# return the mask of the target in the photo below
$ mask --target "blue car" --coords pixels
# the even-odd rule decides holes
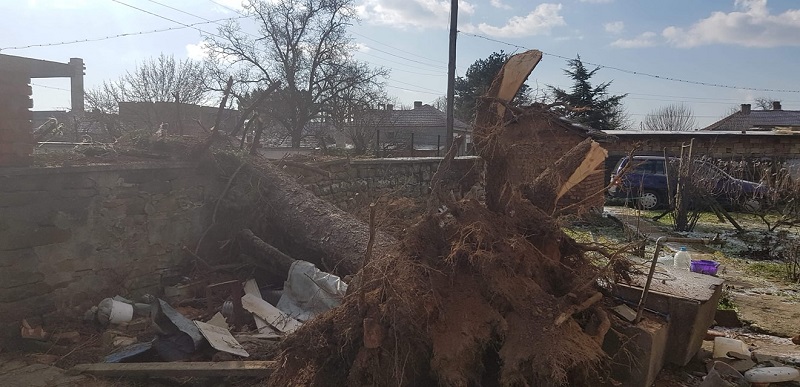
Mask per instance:
[[[631,161],[628,157],[623,157],[612,171],[611,182],[608,192],[612,197],[623,198],[634,198],[640,208],[649,210],[664,207],[669,203],[669,194],[674,192],[677,180],[677,168],[679,160],[675,158],[667,158],[659,156],[635,156],[630,167],[625,174],[621,173]],[[707,162],[695,160],[694,170],[692,176],[695,192],[700,195],[710,195],[723,205],[733,207],[746,203],[747,206],[756,206],[759,199],[766,195],[767,187],[759,183],[734,178],[719,168]]]

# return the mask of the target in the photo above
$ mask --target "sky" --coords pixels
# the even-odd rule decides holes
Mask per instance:
[[[612,82],[608,89],[611,94],[628,94],[622,101],[635,129],[647,114],[669,104],[682,104],[692,109],[699,127],[704,127],[759,97],[780,100],[785,110],[800,110],[800,77],[797,70],[800,59],[800,0],[680,0],[658,1],[624,0],[567,0],[542,2],[519,0],[459,0],[456,74],[462,77],[472,63],[502,50],[509,54],[537,48],[545,55],[527,81],[533,89],[546,90],[549,85],[568,89],[572,81],[563,73],[567,60],[579,55],[588,67],[601,66],[591,82]],[[0,0],[0,53],[63,62],[72,57],[83,58],[86,65],[85,88],[93,88],[132,69],[140,62],[164,52],[179,58],[203,59],[204,36],[216,33],[218,25],[206,21],[240,17],[241,0]],[[353,52],[356,59],[391,70],[386,89],[401,105],[411,106],[415,100],[428,103],[446,94],[450,0],[352,0],[360,20],[349,29],[357,49]],[[34,110],[69,109],[69,79],[34,79],[33,86]],[[258,31],[252,21],[241,18],[242,27],[252,32]],[[183,26],[202,22],[190,29]],[[165,29],[169,31],[135,34]]]

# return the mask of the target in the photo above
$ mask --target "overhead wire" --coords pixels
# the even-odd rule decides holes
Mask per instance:
[[[583,61],[584,64],[605,68],[633,75],[640,76],[669,81],[696,85],[710,87],[766,92],[785,93],[800,93],[800,90],[779,89],[761,88],[731,85],[699,81],[689,80],[668,76],[648,73],[646,72],[624,69],[619,67],[595,63],[587,61]],[[464,35],[482,39],[493,42],[503,44],[521,49],[529,50],[529,48],[519,45],[480,35],[461,31],[457,31]],[[575,59],[564,56],[539,50],[545,55],[567,60]]]
[[[187,24],[180,27],[173,27],[151,30],[117,34],[96,38],[79,39],[68,41],[32,44],[20,46],[13,46],[0,48],[0,51],[9,50],[16,50],[40,47],[47,47],[67,45],[83,43],[102,41],[126,37],[137,36],[171,31],[192,28],[199,25],[209,24],[212,22],[219,22],[229,20],[235,20],[245,18],[242,15],[241,17],[225,18],[214,20],[210,22],[200,22]]]
[[[196,27],[173,19],[159,14],[157,13],[146,10],[121,1],[122,0],[110,0],[117,3],[148,14],[186,27],[194,29],[202,33],[224,39],[223,37],[213,33],[211,33]]]

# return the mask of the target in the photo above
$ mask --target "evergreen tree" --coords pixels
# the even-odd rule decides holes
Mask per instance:
[[[564,115],[569,118],[595,129],[606,130],[623,129],[627,124],[627,118],[622,107],[621,100],[628,94],[618,95],[608,95],[607,89],[612,82],[606,82],[593,87],[590,80],[600,68],[598,67],[590,71],[584,65],[579,57],[568,61],[568,69],[564,70],[565,74],[572,78],[574,82],[570,92],[553,86],[549,86],[554,96],[555,102],[563,103],[576,110],[564,109]]]
[[[454,98],[454,116],[459,119],[465,122],[471,122],[474,118],[477,100],[480,97],[485,94],[497,74],[510,56],[501,50],[499,53],[495,52],[485,59],[480,59],[474,62],[468,69],[464,77],[456,77],[454,88],[455,93]],[[512,103],[516,105],[523,105],[531,103],[531,93],[528,85],[523,84]]]

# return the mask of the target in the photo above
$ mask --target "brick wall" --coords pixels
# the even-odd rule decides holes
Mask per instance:
[[[547,116],[526,116],[521,118],[518,124],[510,128],[517,131],[516,138],[509,155],[512,172],[528,181],[532,181],[567,152],[586,138],[574,130],[565,128],[562,124],[551,121]],[[568,212],[579,213],[603,207],[604,198],[601,192],[605,182],[603,171],[605,167],[601,164],[596,172],[567,192],[558,203],[559,208],[571,207]]]
[[[212,205],[207,205],[220,190],[216,179],[187,166],[147,165],[52,168],[0,168],[0,322],[1,334],[19,330],[19,320],[28,317],[38,317],[57,310],[83,310],[105,298],[118,294],[135,295],[157,291],[162,278],[186,273],[180,267],[187,259],[180,246],[194,244],[209,222]]]
[[[726,132],[722,133],[710,131],[688,132],[676,133],[672,132],[656,133],[648,132],[640,133],[628,131],[622,132],[609,131],[608,133],[618,138],[615,142],[603,145],[609,150],[609,157],[606,162],[607,176],[621,157],[626,156],[636,144],[642,144],[636,154],[641,155],[663,155],[664,148],[669,156],[679,156],[681,144],[688,143],[694,137],[693,153],[698,156],[705,156],[717,159],[730,160],[748,159],[765,157],[780,160],[800,159],[800,135],[787,134],[783,135],[772,132],[762,132],[750,131],[743,134],[739,132]]]
[[[7,68],[0,70],[0,166],[19,166],[30,165],[32,161],[31,157],[34,147],[31,126],[32,112],[28,109],[32,107],[30,79],[25,72]]]

